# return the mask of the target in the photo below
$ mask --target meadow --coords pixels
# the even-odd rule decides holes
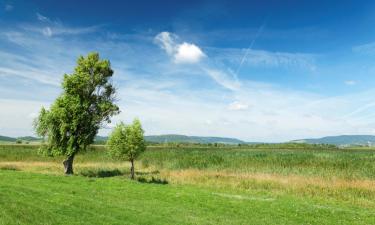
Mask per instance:
[[[342,149],[328,147],[324,148],[290,148],[251,146],[224,146],[220,147],[206,146],[149,146],[136,163],[137,181],[129,181],[129,164],[111,159],[103,146],[93,146],[86,152],[78,155],[74,163],[76,176],[64,176],[61,163],[63,158],[38,155],[38,145],[28,145],[0,145],[0,224],[61,224],[68,219],[74,224],[90,224],[94,223],[107,224],[375,224],[375,150],[370,148]]]

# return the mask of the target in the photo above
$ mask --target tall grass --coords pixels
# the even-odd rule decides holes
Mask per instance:
[[[286,175],[291,174],[295,174],[309,176],[338,177],[345,178],[358,178],[375,179],[375,152],[372,150],[298,150],[274,149],[246,149],[240,148],[224,149],[202,148],[198,149],[182,148],[170,148],[168,149],[156,149],[145,152],[140,159],[144,166],[156,166],[157,168],[178,169],[224,170],[238,172],[249,172],[274,173]]]
[[[274,173],[284,175],[294,174],[308,176],[335,177],[349,179],[375,179],[375,151],[371,149],[317,149],[313,150],[299,149],[255,149],[240,147],[223,148],[205,147],[149,147],[147,151],[142,154],[139,160],[144,167],[153,167],[157,169],[179,170],[184,169],[215,170],[222,170],[234,172],[257,173]],[[38,155],[38,146],[34,145],[0,145],[0,161],[44,161],[61,162],[64,157],[49,157]],[[77,155],[74,163],[91,162],[99,163],[102,162],[117,162],[110,158],[103,146],[91,146],[87,151]]]

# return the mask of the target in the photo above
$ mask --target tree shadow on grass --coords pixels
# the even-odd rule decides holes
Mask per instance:
[[[138,175],[142,176],[143,175],[153,175],[161,173],[157,170],[153,170],[155,171],[145,172],[136,171],[135,174]]]
[[[5,166],[0,167],[0,170],[17,171],[19,171],[19,169],[17,167],[5,165]]]
[[[108,177],[121,176],[125,174],[125,173],[117,169],[110,170],[108,169],[94,169],[90,170],[84,170],[80,172],[80,175],[87,177],[91,177],[102,178]]]
[[[118,169],[85,169],[81,171],[80,170],[79,174],[86,177],[97,178],[101,178],[119,176],[130,176],[130,171],[122,171]],[[141,176],[148,175],[159,174],[160,172],[156,170],[157,171],[143,172],[135,172],[135,174]]]
[[[165,185],[168,184],[168,181],[164,179],[157,178],[151,177],[151,179],[147,179],[143,177],[138,177],[136,180],[141,183],[157,184]]]

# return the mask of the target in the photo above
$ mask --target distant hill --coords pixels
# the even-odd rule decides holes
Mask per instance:
[[[303,139],[291,141],[294,142],[300,143],[319,144],[325,144],[346,145],[366,145],[370,143],[370,144],[375,145],[375,136],[373,135],[342,135],[338,136],[329,136],[320,138],[312,139]]]
[[[146,141],[156,143],[199,143],[203,144],[212,143],[235,144],[256,144],[259,142],[245,142],[241,140],[235,138],[217,137],[212,137],[192,136],[172,134],[166,135],[155,135],[145,136]],[[341,135],[339,136],[330,136],[319,138],[302,139],[289,141],[295,143],[320,144],[349,145],[368,145],[369,143],[375,147],[375,135]],[[42,140],[36,137],[28,136],[13,138],[15,137],[0,136],[0,142],[14,142],[18,139],[31,142]],[[108,137],[104,136],[98,136],[94,139],[96,144],[103,144],[107,141]]]
[[[171,134],[169,135],[155,135],[147,136],[145,137],[146,141],[158,143],[166,143],[170,142],[181,143],[215,143],[234,144],[245,143],[244,141],[237,139],[233,138],[219,137],[212,137],[192,136],[191,136]]]
[[[23,140],[26,141],[41,141],[42,139],[43,138],[39,138],[30,136],[26,136],[22,137],[18,137],[17,139]]]
[[[0,136],[0,141],[5,142],[15,142],[17,140],[29,141],[30,142],[43,140],[40,138],[30,136],[16,137],[18,138],[4,136]]]
[[[233,138],[217,137],[211,137],[191,136],[171,134],[167,135],[155,135],[145,136],[146,141],[156,143],[215,143],[234,144],[245,143],[244,141],[237,139]],[[109,138],[107,137],[102,136],[98,136],[94,139],[96,143],[104,143]]]
[[[16,140],[16,138],[9,137],[5,136],[0,136],[0,141],[7,142],[15,142]]]

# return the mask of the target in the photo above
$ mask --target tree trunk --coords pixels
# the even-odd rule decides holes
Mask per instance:
[[[134,180],[135,178],[134,172],[135,174],[134,169],[134,160],[131,160],[131,179]]]
[[[73,153],[70,157],[69,155],[67,159],[63,161],[64,169],[64,171],[66,175],[70,175],[73,174],[73,165],[74,155]]]

